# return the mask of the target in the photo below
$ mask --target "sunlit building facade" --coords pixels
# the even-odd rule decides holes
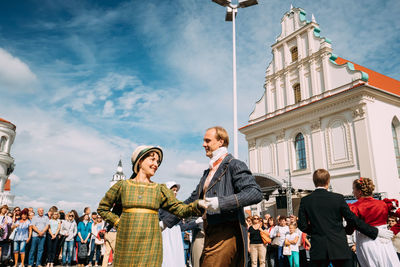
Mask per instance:
[[[319,168],[326,168],[331,174],[332,191],[351,196],[353,180],[360,177],[372,178],[376,186],[376,191],[395,198],[400,198],[400,151],[399,147],[400,129],[400,81],[391,78],[337,56],[333,52],[330,40],[321,36],[320,28],[313,15],[308,21],[305,11],[300,8],[292,8],[283,17],[281,21],[282,31],[272,46],[273,59],[267,68],[263,94],[250,115],[248,124],[240,129],[245,136],[248,143],[249,163],[252,172],[266,177],[270,176],[282,182],[290,173],[293,186],[296,190],[313,190],[312,173]]]

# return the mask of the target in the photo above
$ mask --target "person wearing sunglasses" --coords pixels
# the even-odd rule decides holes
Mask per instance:
[[[77,225],[75,221],[75,217],[73,212],[72,211],[67,214],[66,218],[62,223],[60,232],[63,237],[64,237],[64,241],[62,253],[62,262],[63,266],[67,265],[68,266],[72,265],[71,264],[73,254],[74,238],[76,236],[77,232]]]

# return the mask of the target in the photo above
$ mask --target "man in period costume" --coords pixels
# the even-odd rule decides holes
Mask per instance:
[[[335,266],[352,267],[352,258],[351,251],[348,246],[345,229],[343,226],[343,218],[346,220],[347,224],[352,226],[365,235],[373,239],[380,237],[390,239],[392,235],[389,230],[378,229],[367,224],[362,220],[356,217],[345,202],[343,195],[327,191],[330,181],[330,176],[329,172],[323,169],[317,169],[313,175],[313,180],[316,190],[309,195],[301,199],[299,211],[299,219],[298,226],[301,231],[311,235],[311,248],[310,252],[311,260],[311,266],[326,267],[331,263]]]
[[[245,163],[236,159],[226,151],[229,144],[229,138],[225,129],[217,126],[208,129],[204,136],[203,148],[205,148],[206,156],[210,158],[209,168],[205,170],[199,184],[185,203],[190,203],[198,199],[206,199],[208,202],[208,207],[206,212],[203,216],[204,222],[204,230],[205,234],[204,247],[201,258],[201,266],[206,267],[211,266],[216,267],[221,266],[245,266],[247,263],[247,231],[243,207],[257,203],[262,200],[262,192]],[[171,227],[178,223],[179,219],[173,216],[167,216],[162,219],[161,227]]]

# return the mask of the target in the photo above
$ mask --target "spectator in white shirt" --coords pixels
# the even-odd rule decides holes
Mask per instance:
[[[290,266],[293,267],[298,267],[300,266],[299,261],[299,245],[300,237],[297,231],[296,232],[297,227],[296,223],[291,223],[289,226],[289,232],[286,236],[285,244],[290,246],[291,251],[291,255],[288,256]]]
[[[62,264],[65,266],[67,263],[70,267],[71,263],[73,254],[74,239],[77,233],[77,225],[75,221],[75,216],[73,212],[72,211],[67,214],[67,215],[61,226],[61,230],[60,231],[61,235],[65,236],[62,255]]]
[[[286,217],[284,216],[280,216],[278,220],[279,220],[279,225],[274,228],[273,232],[270,236],[271,238],[278,237],[278,246],[276,258],[277,266],[285,266],[285,263],[287,260],[283,254],[283,248],[285,240],[286,235],[289,233],[289,229],[286,223]]]

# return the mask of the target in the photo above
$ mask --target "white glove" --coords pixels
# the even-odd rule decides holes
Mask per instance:
[[[391,240],[394,235],[394,234],[391,230],[385,229],[378,229],[378,237],[385,239]]]
[[[201,208],[206,209],[208,208],[209,204],[206,200],[200,199],[198,202],[198,204]]]
[[[208,204],[207,210],[218,213],[220,212],[218,197],[213,197],[209,198],[206,198],[206,200]]]
[[[201,217],[200,217],[196,219],[195,222],[197,224],[199,224],[203,222],[203,218]]]
[[[160,221],[159,224],[161,231],[165,230],[166,229],[166,225],[162,222],[164,221]]]

